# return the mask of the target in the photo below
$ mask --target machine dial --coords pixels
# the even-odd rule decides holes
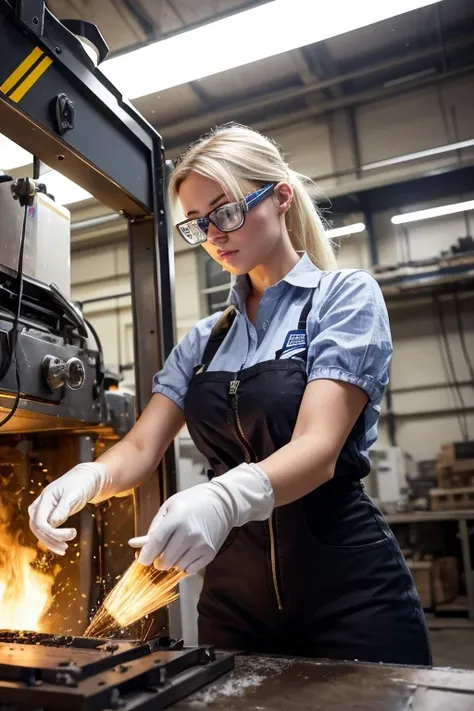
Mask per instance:
[[[80,389],[84,384],[86,375],[84,365],[79,358],[73,357],[66,361],[54,356],[49,355],[44,357],[42,364],[42,373],[44,381],[51,390],[55,390],[67,384],[71,389],[76,390]]]

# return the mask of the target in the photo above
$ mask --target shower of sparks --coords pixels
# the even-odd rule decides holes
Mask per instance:
[[[84,636],[89,637],[98,637],[107,635],[115,630],[126,627],[161,608],[170,604],[178,598],[176,586],[186,573],[174,568],[168,571],[158,571],[152,566],[145,567],[137,561],[134,561],[108,595],[86,629]]]

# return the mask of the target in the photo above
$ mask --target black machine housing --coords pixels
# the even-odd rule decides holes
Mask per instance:
[[[23,277],[23,292],[18,339],[13,354],[11,348],[15,314],[14,310],[18,299],[17,280],[0,271],[0,363],[9,365],[0,383],[0,418],[9,411],[18,387],[16,374],[18,369],[21,391],[21,404],[15,415],[0,432],[30,432],[63,429],[77,429],[84,425],[96,425],[103,421],[106,412],[104,394],[102,388],[104,373],[100,344],[88,345],[93,338],[81,315],[48,285],[36,283],[31,278]],[[55,382],[50,376],[53,366],[57,368],[63,363],[64,376]]]
[[[174,309],[174,253],[166,193],[170,164],[166,163],[162,138],[108,80],[87,54],[76,33],[96,45],[98,58],[102,60],[108,51],[98,30],[84,23],[60,22],[48,9],[44,0],[0,0],[0,131],[34,155],[36,160],[64,174],[114,211],[121,213],[128,222],[135,360],[135,398],[108,389],[99,340],[78,309],[54,284],[11,269],[0,269],[0,422],[16,407],[15,413],[0,430],[0,460],[8,470],[11,452],[16,458],[21,439],[54,459],[51,469],[57,477],[78,461],[91,461],[117,435],[124,435],[150,399],[153,374],[159,370],[175,342]],[[113,549],[133,534],[144,535],[161,502],[176,490],[176,457],[173,445],[166,453],[155,474],[124,500],[113,500],[91,521],[92,514],[85,510],[81,516],[81,540],[93,541],[88,531],[99,527],[99,556],[89,550],[89,558],[107,559],[114,577],[129,561]],[[152,634],[175,632],[169,625],[174,615],[165,609],[154,615]],[[78,581],[85,595],[90,586],[91,570],[83,561]],[[30,80],[27,91],[17,91],[42,61],[45,69],[35,81]],[[104,544],[115,520],[122,532]],[[28,454],[19,468],[27,475],[32,462]],[[25,60],[34,56],[36,63],[25,70]],[[77,447],[69,443],[77,433]],[[103,444],[104,429],[110,439]],[[75,451],[86,453],[76,460]],[[64,457],[57,452],[64,446]]]

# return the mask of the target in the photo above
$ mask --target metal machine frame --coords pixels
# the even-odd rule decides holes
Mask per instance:
[[[43,0],[0,0],[0,131],[30,152],[38,159],[78,183],[100,201],[122,214],[128,221],[129,248],[134,335],[137,415],[141,412],[151,396],[152,377],[160,368],[175,343],[174,306],[174,257],[172,236],[167,217],[166,190],[168,169],[162,138],[104,76],[91,60],[75,34],[50,13]],[[160,464],[156,475],[135,491],[135,528],[138,534],[145,533],[162,500],[176,490],[176,457],[174,447],[170,447]],[[160,627],[168,628],[167,612],[161,611]]]

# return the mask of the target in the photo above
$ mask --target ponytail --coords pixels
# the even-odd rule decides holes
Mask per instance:
[[[289,183],[293,190],[293,200],[286,216],[286,223],[291,242],[295,251],[305,251],[316,266],[324,270],[330,270],[338,268],[336,257],[318,211],[306,189],[304,183],[313,183],[309,179],[289,169]]]

